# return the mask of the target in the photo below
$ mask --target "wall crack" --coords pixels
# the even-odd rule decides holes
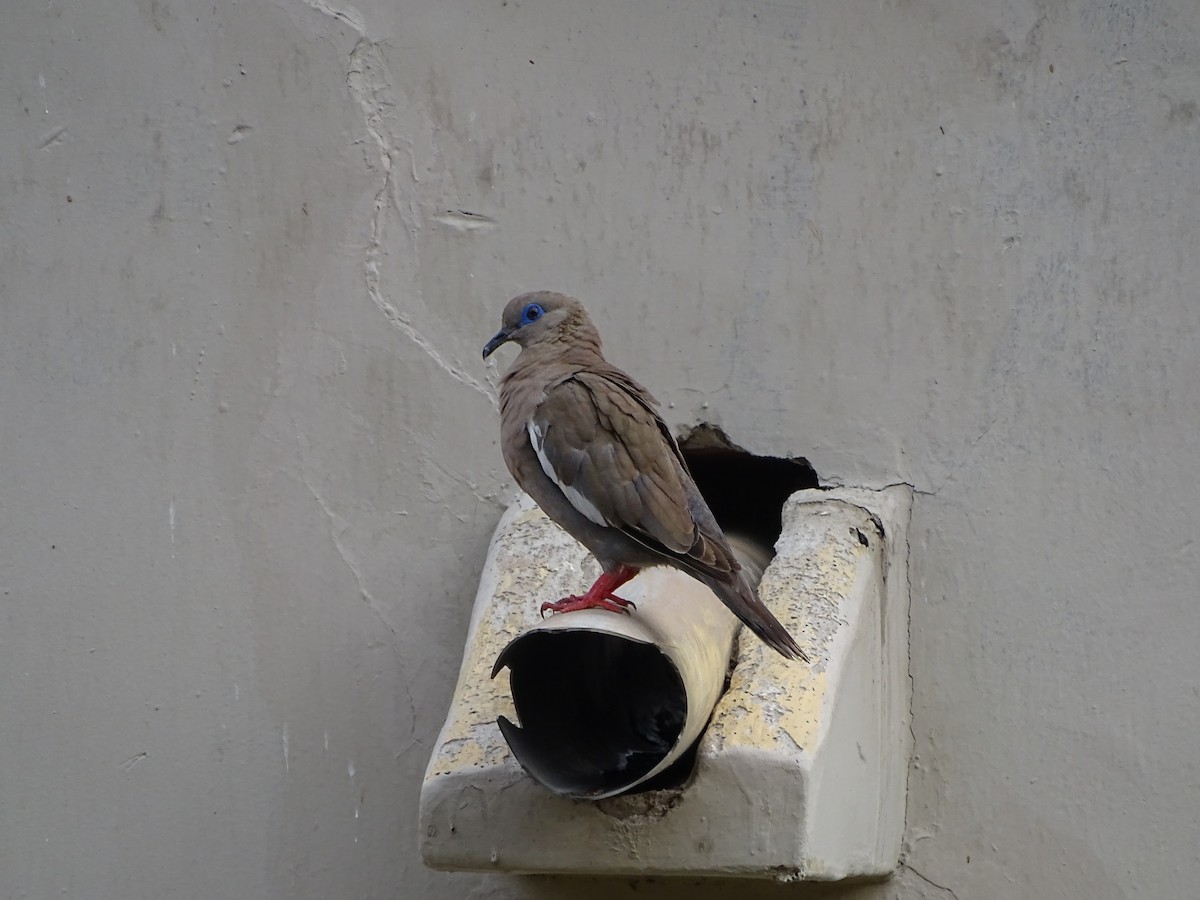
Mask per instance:
[[[305,474],[301,479],[330,522],[330,539],[337,553],[352,575],[361,598],[367,603],[394,636],[397,632],[396,627],[391,623],[381,607],[366,586],[364,577],[341,539],[341,534],[351,527],[350,523],[332,510]]]
[[[378,165],[382,173],[382,180],[374,196],[369,230],[369,241],[363,256],[363,276],[370,299],[389,322],[425,353],[440,369],[454,380],[486,397],[494,409],[498,408],[497,390],[490,381],[483,381],[471,375],[441,352],[387,297],[382,282],[382,266],[386,255],[386,228],[389,211],[394,209],[404,220],[405,215],[397,201],[395,184],[396,160],[401,153],[408,157],[411,181],[420,184],[415,153],[410,142],[396,140],[387,126],[387,119],[394,116],[397,104],[380,44],[361,36],[352,51],[346,79],[349,88],[360,106],[368,133],[378,152]],[[414,260],[417,246],[417,214],[410,197],[405,225]]]
[[[929,878],[909,864],[903,863],[902,868],[912,873],[923,882],[937,890],[942,892],[953,900],[960,900],[954,890],[944,885],[938,883]]]
[[[366,585],[366,581],[354,556],[342,540],[342,534],[353,526],[332,508],[309,478],[299,426],[293,418],[293,424],[297,433],[297,456],[300,470],[299,479],[305,486],[321,508],[329,522],[329,533],[331,542],[338,555],[351,574],[361,599],[367,604],[393,636],[398,633],[396,626],[391,622],[384,608],[374,597]],[[290,477],[297,477],[289,472]]]

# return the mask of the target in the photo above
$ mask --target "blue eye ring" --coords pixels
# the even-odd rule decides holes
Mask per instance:
[[[544,309],[537,303],[530,303],[522,309],[521,320],[521,324],[525,325],[529,324],[544,316]]]

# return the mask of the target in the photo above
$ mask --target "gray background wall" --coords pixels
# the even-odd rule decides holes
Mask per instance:
[[[714,421],[754,452],[806,456],[826,483],[914,485],[912,650],[914,759],[903,870],[895,881],[838,895],[858,898],[1189,898],[1200,875],[1200,624],[1196,585],[1200,379],[1200,12],[1194,2],[566,2],[555,0],[425,3],[57,1],[12,4],[0,30],[0,461],[0,897],[385,898],[772,897],[780,890],[653,881],[601,883],[429,873],[417,859],[415,825],[421,774],[448,702],[482,554],[512,487],[499,457],[492,396],[499,369],[477,358],[506,298],[527,288],[560,288],[589,300],[611,353],[656,391],[672,426]]]

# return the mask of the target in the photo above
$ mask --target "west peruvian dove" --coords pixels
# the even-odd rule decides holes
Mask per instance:
[[[787,658],[809,658],[757,596],[694,481],[668,428],[655,411],[658,403],[638,382],[603,358],[599,334],[580,301],[556,292],[536,292],[515,297],[504,307],[501,330],[482,349],[485,358],[507,341],[518,343],[522,350],[500,383],[501,442],[504,460],[517,483],[549,517],[582,543],[599,561],[604,571],[585,594],[542,605],[542,611],[564,612],[597,607],[626,613],[630,604],[612,593],[644,568],[662,565],[674,566],[704,583],[757,636]]]

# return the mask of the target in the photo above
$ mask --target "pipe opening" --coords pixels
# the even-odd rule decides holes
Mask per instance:
[[[820,487],[817,474],[807,459],[757,456],[736,445],[719,427],[708,423],[701,423],[690,430],[678,442],[694,480],[725,533],[740,533],[767,548],[773,548],[782,530],[782,509],[786,499],[798,490]]]
[[[521,727],[500,716],[498,724],[516,758],[531,775],[557,793],[583,797],[609,794],[645,776],[673,749],[681,734],[688,710],[684,682],[672,662],[655,645],[596,631],[561,629],[556,631],[530,632],[510,644],[496,661],[495,671],[509,667],[511,692]]]

